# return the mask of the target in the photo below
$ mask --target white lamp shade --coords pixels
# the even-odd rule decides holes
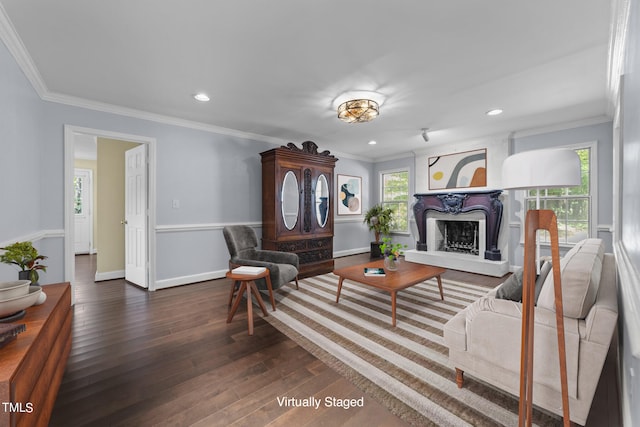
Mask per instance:
[[[570,149],[545,149],[521,152],[508,157],[503,163],[502,172],[502,188],[509,189],[545,188],[556,187],[571,187],[581,185],[581,165],[579,157],[575,151]]]

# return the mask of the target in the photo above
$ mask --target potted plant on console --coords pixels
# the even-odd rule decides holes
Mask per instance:
[[[391,208],[385,208],[382,204],[378,204],[371,207],[365,214],[363,222],[367,224],[369,228],[369,230],[374,231],[375,238],[375,242],[371,242],[371,258],[380,258],[382,254],[380,249],[381,241],[381,235],[385,235],[389,234],[392,221],[393,211]]]
[[[405,244],[397,243],[392,243],[392,239],[390,237],[386,237],[382,239],[382,243],[379,248],[384,255],[384,262],[385,268],[392,271],[397,270],[398,267],[397,264],[400,258],[400,256],[404,254],[403,250],[409,247]]]
[[[17,242],[0,249],[6,251],[0,257],[0,262],[8,264],[16,265],[20,268],[19,275],[19,280],[31,280],[32,284],[38,284],[39,276],[38,270],[46,271],[46,266],[40,262],[48,257],[39,254],[36,248],[35,249],[30,241],[26,242]]]

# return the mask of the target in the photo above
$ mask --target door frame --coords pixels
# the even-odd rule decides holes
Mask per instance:
[[[64,274],[65,280],[71,283],[73,291],[73,283],[75,278],[74,222],[73,197],[74,154],[75,136],[79,134],[138,143],[147,144],[148,168],[148,180],[147,207],[148,211],[147,238],[148,251],[147,256],[147,275],[149,282],[148,291],[156,291],[156,236],[155,232],[156,226],[156,146],[157,142],[155,138],[137,135],[69,125],[64,125],[64,254]],[[76,300],[72,291],[72,304]]]

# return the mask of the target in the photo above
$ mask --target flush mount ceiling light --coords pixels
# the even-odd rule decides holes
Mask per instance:
[[[370,99],[354,99],[343,102],[339,105],[337,110],[339,119],[348,123],[354,123],[369,122],[378,116],[379,112],[379,105],[377,102]]]
[[[374,140],[370,140],[368,143],[368,145],[375,145],[378,143]]]
[[[494,116],[499,115],[503,113],[503,110],[501,109],[493,109],[486,112],[486,115],[490,116]]]
[[[193,96],[197,101],[204,102],[206,102],[210,100],[209,96],[207,94],[203,93],[198,93]]]

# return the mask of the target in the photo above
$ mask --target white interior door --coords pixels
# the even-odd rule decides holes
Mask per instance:
[[[144,288],[148,288],[147,261],[147,223],[148,219],[147,198],[147,149],[146,144],[142,144],[125,152],[125,218],[124,222],[125,228],[125,276],[126,280]]]
[[[76,168],[74,171],[74,232],[74,245],[76,254],[84,254],[92,252],[92,232],[93,216],[92,202],[93,198],[92,191],[92,171],[88,169],[80,169]]]

